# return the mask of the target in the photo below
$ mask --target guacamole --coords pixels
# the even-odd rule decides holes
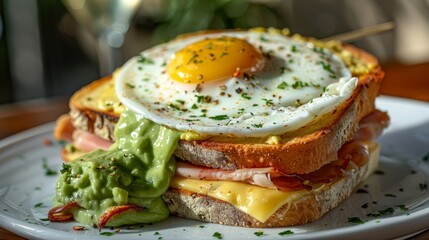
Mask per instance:
[[[132,204],[142,207],[143,211],[127,211],[116,215],[107,222],[106,226],[113,227],[124,225],[153,222],[162,220],[168,217],[169,211],[161,197],[168,188],[175,171],[175,162],[172,155],[180,138],[180,133],[152,122],[127,110],[122,113],[115,130],[116,142],[107,151],[97,150],[63,165],[56,187],[56,195],[54,201],[55,206],[63,205],[75,201],[80,206],[73,209],[73,216],[75,220],[84,224],[97,225],[102,215],[111,207]]]

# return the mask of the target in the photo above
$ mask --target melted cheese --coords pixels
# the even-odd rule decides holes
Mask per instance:
[[[281,207],[286,204],[291,202],[310,192],[307,190],[302,190],[290,192],[284,192],[260,187],[240,182],[220,181],[206,181],[179,177],[175,177],[172,181],[170,187],[185,190],[212,197],[229,203],[263,223]]]

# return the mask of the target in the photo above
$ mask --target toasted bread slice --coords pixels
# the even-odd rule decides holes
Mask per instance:
[[[384,73],[378,65],[377,60],[371,55],[350,45],[342,46],[340,54],[351,56],[348,66],[351,69],[357,60],[361,66],[372,66],[362,73],[358,71],[351,72],[359,78],[358,84],[352,96],[331,112],[320,117],[305,127],[280,136],[277,144],[267,144],[268,138],[246,138],[217,136],[207,137],[203,140],[197,140],[191,141],[181,140],[174,154],[178,157],[194,164],[215,168],[230,169],[273,166],[285,173],[298,174],[313,172],[328,163],[337,159],[337,153],[343,144],[351,140],[358,127],[360,120],[375,109],[374,100],[378,96],[381,83]],[[111,77],[107,77],[90,84],[79,91],[70,99],[70,115],[75,127],[95,134],[105,139],[114,141],[114,127],[118,119],[123,107],[115,95],[114,82]]]
[[[162,196],[169,207],[171,213],[180,217],[201,221],[229,225],[247,227],[280,227],[303,224],[315,221],[320,218],[326,213],[337,206],[351,195],[356,186],[366,178],[376,169],[379,155],[379,144],[372,143],[368,145],[370,155],[370,159],[368,163],[357,170],[348,172],[345,176],[318,189],[306,191],[304,194],[300,193],[298,197],[293,198],[294,200],[288,201],[271,215],[266,221],[262,222],[245,212],[240,210],[232,204],[206,195],[193,192],[185,189],[171,188]]]

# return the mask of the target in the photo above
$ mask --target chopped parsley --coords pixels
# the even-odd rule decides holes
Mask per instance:
[[[335,78],[336,77],[335,73],[332,69],[330,64],[323,61],[321,61],[317,62],[322,65],[323,69],[331,74],[330,76],[331,78]]]
[[[200,228],[204,228],[206,226],[202,225],[199,225]]]
[[[291,48],[291,52],[297,52],[297,48],[296,45],[292,45]]]
[[[263,124],[252,124],[253,127],[258,128],[262,128],[263,126]]]
[[[193,104],[191,108],[194,109],[198,109],[198,106],[195,104]]]
[[[167,106],[170,108],[172,108],[179,111],[182,109],[176,105],[172,104],[174,103],[169,103]]]
[[[291,70],[283,66],[279,68],[280,72],[280,73],[284,73],[287,72],[288,69],[289,71]]]
[[[310,85],[306,82],[300,81],[301,80],[294,82],[294,84],[292,86],[293,89],[298,89],[309,86]]]
[[[222,234],[218,232],[216,232],[212,235],[214,238],[221,239],[222,239]]]
[[[160,235],[160,233],[159,232],[155,232],[154,235]]]
[[[217,120],[226,120],[230,118],[226,115],[215,115],[217,116],[213,116],[209,117],[210,119]]]
[[[265,233],[261,230],[254,232],[254,235],[258,236],[258,237],[263,235]]]
[[[196,59],[199,55],[198,54],[194,54],[189,60],[187,63],[188,64],[193,63],[191,62],[197,63],[197,61],[195,61]]]
[[[107,236],[112,236],[116,233],[112,232],[101,232],[100,235]]]
[[[274,106],[274,104],[271,99],[267,99],[263,98],[262,100],[266,102],[264,103],[268,106]]]
[[[45,221],[49,221],[49,218],[42,218],[38,220]]]
[[[133,89],[134,88],[136,87],[132,84],[127,82],[126,85],[128,87]]]
[[[348,222],[353,223],[359,224],[363,224],[366,222],[364,221],[358,217],[350,217],[352,218],[348,218]]]
[[[43,203],[41,202],[34,205],[35,208],[42,207],[43,205]]]
[[[152,59],[148,58],[147,58],[141,54],[140,53],[137,57],[137,62],[143,64],[154,64],[154,61]]]
[[[367,214],[367,216],[374,217],[379,217],[384,215],[388,215],[388,214],[390,215],[394,213],[394,209],[390,207],[380,211]]]
[[[222,52],[220,56],[220,58],[222,58],[227,55],[229,54],[226,52]]]
[[[260,36],[260,40],[264,42],[268,42],[268,39],[263,36]]]
[[[402,212],[408,211],[408,207],[407,209],[406,206],[403,204],[399,205],[398,206]]]
[[[279,233],[278,234],[278,235],[283,236],[294,234],[294,232],[290,230],[285,230],[287,231],[283,231]]]
[[[42,167],[47,171],[45,171],[45,175],[48,176],[56,175],[58,173],[54,170],[49,168],[48,163],[47,165],[47,160],[48,159],[44,158],[43,159]]]
[[[288,86],[288,84],[287,83],[283,81],[283,82],[278,85],[277,87],[278,89],[282,89],[282,90],[287,88]]]
[[[175,101],[183,105],[185,104],[185,101],[181,100],[177,100]]]
[[[244,108],[238,109],[237,115],[238,114],[240,114],[244,113],[245,109]]]
[[[62,165],[62,169],[59,171],[63,174],[68,171],[70,170],[70,165],[68,165],[64,163]]]
[[[250,95],[249,97],[247,93],[242,93],[241,96],[243,98],[250,100],[251,99]]]

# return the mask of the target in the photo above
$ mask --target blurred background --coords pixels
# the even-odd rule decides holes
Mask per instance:
[[[205,29],[246,28],[260,26],[287,27],[293,32],[321,38],[363,27],[390,21],[396,22],[397,26],[395,31],[365,38],[353,43],[375,54],[384,65],[394,62],[408,64],[417,64],[429,61],[429,0],[365,0],[361,1],[343,0],[211,0],[45,0],[2,0],[0,8],[0,104],[39,98],[69,95],[87,83],[108,74],[132,56],[155,44],[169,40],[180,34]]]
[[[388,95],[390,87],[401,83],[406,88],[407,79],[411,78],[428,83],[429,72],[429,0],[227,0],[42,0],[0,0],[0,113],[6,118],[10,110],[24,106],[34,111],[33,104],[42,110],[45,102],[61,106],[58,111],[66,111],[68,97],[79,88],[92,81],[109,74],[128,59],[146,48],[173,38],[179,34],[205,29],[246,28],[258,26],[288,28],[294,33],[321,38],[381,23],[393,21],[396,25],[395,30],[361,39],[352,43],[376,55],[387,72],[388,79],[383,90]],[[423,84],[417,88],[421,93],[415,98],[429,101],[429,88]],[[426,91],[428,99],[424,98]]]

